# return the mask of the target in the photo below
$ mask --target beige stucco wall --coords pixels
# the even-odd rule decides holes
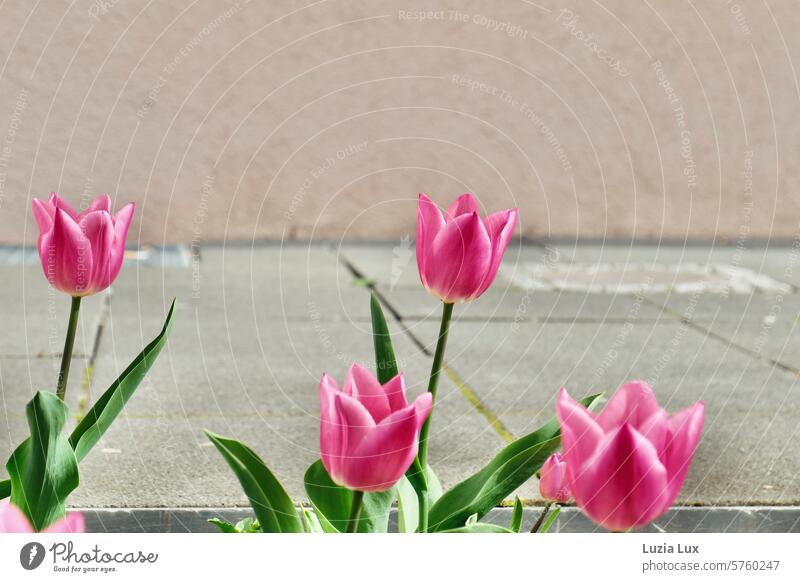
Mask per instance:
[[[441,201],[466,189],[477,193],[489,211],[515,205],[521,208],[520,234],[535,237],[794,237],[800,227],[799,115],[800,12],[793,0],[630,1],[570,2],[512,0],[459,2],[317,1],[184,1],[80,0],[73,2],[9,0],[0,9],[0,243],[33,242],[35,228],[29,212],[30,199],[55,189],[77,202],[89,194],[107,191],[140,204],[132,238],[152,242],[263,238],[398,237],[413,230],[415,194],[422,189]]]

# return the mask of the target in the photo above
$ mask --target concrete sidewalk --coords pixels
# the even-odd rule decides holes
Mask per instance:
[[[741,250],[733,247],[511,246],[495,285],[476,302],[457,306],[432,434],[431,461],[447,488],[489,461],[507,440],[527,433],[553,415],[556,391],[563,385],[574,395],[613,390],[626,379],[644,378],[652,383],[662,404],[673,412],[701,398],[707,402],[706,429],[679,504],[732,506],[800,505],[800,371],[800,251],[797,247]],[[69,500],[72,506],[91,508],[221,508],[247,505],[237,481],[203,434],[204,429],[245,440],[265,459],[297,501],[305,499],[301,476],[318,454],[318,379],[325,370],[341,381],[351,361],[373,365],[368,292],[373,285],[383,297],[395,348],[412,396],[425,389],[441,308],[419,285],[413,246],[367,245],[293,245],[205,247],[197,258],[173,251],[126,263],[112,293],[85,300],[68,397],[75,415],[100,394],[159,330],[172,297],[179,297],[178,317],[166,349],[122,415],[81,467],[81,486]],[[26,433],[23,406],[36,388],[53,388],[69,299],[49,291],[30,250],[0,267],[4,280],[2,310],[6,329],[0,342],[0,455],[4,460]],[[539,500],[536,483],[531,481],[518,494],[534,504]]]

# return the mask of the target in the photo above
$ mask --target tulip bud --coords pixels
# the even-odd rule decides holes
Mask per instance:
[[[115,214],[111,215],[111,198],[104,194],[94,200],[86,211],[78,213],[65,201],[53,193],[47,202],[37,199],[32,202],[33,212],[39,228],[38,250],[46,278],[54,287],[74,297],[82,297],[97,293],[108,287],[117,277],[121,269],[124,253],[126,236],[133,216],[134,204],[128,204]]]
[[[367,492],[385,491],[394,486],[406,472],[417,454],[420,431],[431,410],[432,404],[431,394],[426,392],[409,405],[406,400],[403,374],[399,374],[382,386],[371,372],[354,363],[347,374],[342,391],[330,376],[323,374],[320,384],[320,446],[322,462],[334,482],[350,489]]]
[[[418,207],[416,250],[419,273],[423,285],[429,293],[447,303],[465,302],[477,298],[485,292],[494,280],[505,250],[514,231],[517,219],[517,209],[499,212],[480,219],[477,203],[471,194],[463,194],[448,208],[444,215],[431,199],[420,193]]]
[[[541,469],[539,486],[541,496],[545,499],[552,502],[563,503],[568,502],[571,497],[567,480],[567,474],[566,463],[559,453],[553,453],[546,461]]]

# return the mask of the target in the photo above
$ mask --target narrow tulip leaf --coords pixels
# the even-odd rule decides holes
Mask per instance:
[[[326,533],[325,529],[323,528],[315,510],[303,507],[301,510],[301,514],[304,526],[307,533]]]
[[[207,436],[220,452],[239,480],[264,533],[302,533],[303,529],[294,504],[280,483],[255,452],[239,441],[222,437],[206,431]]]
[[[327,472],[321,460],[318,460],[310,466],[305,475],[305,489],[316,511],[322,527],[327,531],[346,532],[353,498],[353,492],[334,483]],[[391,505],[395,497],[395,490],[393,488],[383,492],[369,493],[364,493],[357,531],[361,533],[386,533],[388,529],[388,524]]]
[[[31,435],[17,447],[5,465],[11,480],[11,502],[23,511],[38,532],[65,516],[66,511],[66,498],[79,484],[78,463],[73,450],[62,431],[68,416],[68,408],[54,393],[40,390],[26,406],[26,414]]]
[[[445,493],[431,508],[429,515],[429,531],[442,531],[462,527],[471,514],[477,514],[481,518],[535,474],[544,462],[560,446],[560,433],[558,419],[553,419],[541,428],[507,445],[495,458],[476,474],[461,482]],[[584,398],[581,402],[589,408],[601,397],[600,393]]]
[[[69,441],[73,448],[78,461],[82,460],[108,429],[136,390],[161,351],[165,343],[172,326],[175,304],[174,299],[160,334],[151,342],[144,349],[97,401],[84,417],[71,434]]]
[[[521,501],[519,497],[515,495],[515,502],[511,522],[509,529],[516,533],[519,533],[521,529],[524,512],[524,509]]]
[[[385,384],[398,374],[398,370],[397,363],[387,323],[380,303],[375,293],[373,292],[370,299],[370,305],[372,324],[374,348],[376,361],[377,378],[381,384]]]
[[[400,533],[412,533],[416,531],[419,523],[419,505],[417,493],[410,481],[405,476],[400,479],[396,487],[397,491],[398,517],[398,529]]]
[[[550,514],[546,519],[540,529],[538,533],[546,533],[548,532],[558,516],[561,510],[561,506],[557,506]]]
[[[428,507],[435,503],[443,494],[441,483],[431,466],[427,465],[424,472],[420,467],[419,459],[417,456],[407,471],[404,477],[415,491],[417,498],[417,506],[415,512],[416,517],[414,520],[419,526],[419,502],[420,496],[427,496],[428,500]],[[407,516],[410,516],[411,509],[410,504],[405,504]]]
[[[4,480],[0,482],[0,500],[4,499],[10,496],[11,492],[11,480]]]
[[[474,524],[462,526],[462,527],[441,531],[438,533],[514,533],[514,532],[501,526],[487,523],[474,523]]]

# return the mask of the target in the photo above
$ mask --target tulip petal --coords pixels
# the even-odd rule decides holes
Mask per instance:
[[[383,389],[386,395],[390,408],[392,412],[405,408],[408,404],[406,397],[405,381],[403,373],[400,373],[383,385]]]
[[[433,395],[429,391],[418,396],[415,400],[413,404],[415,408],[419,428],[421,429],[428,417],[432,409],[433,403]]]
[[[348,370],[343,387],[343,393],[351,396],[363,405],[370,414],[376,424],[389,415],[392,411],[389,401],[383,387],[372,373],[361,365],[353,363]]]
[[[135,203],[129,203],[117,212],[113,219],[114,227],[114,240],[111,249],[109,263],[110,280],[113,282],[119,274],[123,262],[126,243],[126,239],[133,216],[135,208]]]
[[[427,282],[429,289],[447,303],[464,301],[477,297],[481,290],[491,258],[491,243],[482,222],[476,213],[459,216],[447,224],[436,236],[428,250],[426,258]]]
[[[58,521],[41,532],[43,533],[84,533],[86,528],[84,516],[79,512],[69,512],[64,518]]]
[[[78,215],[78,221],[91,212],[102,211],[110,214],[112,209],[112,202],[110,196],[107,194],[102,194],[94,199],[86,210],[82,212]]]
[[[447,208],[445,216],[446,221],[449,222],[459,216],[466,214],[479,213],[479,210],[477,202],[471,193],[465,193],[460,196]]]
[[[675,500],[683,485],[693,457],[700,439],[704,422],[705,403],[701,401],[671,416],[668,420],[669,433],[667,437],[666,448],[666,465],[669,477],[668,487],[671,499]]]
[[[92,270],[93,260],[90,242],[84,235],[80,228],[68,214],[59,206],[55,212],[53,229],[39,238],[39,254],[46,278],[56,288],[74,296],[82,296],[88,292]]]
[[[0,533],[34,533],[34,530],[30,522],[21,510],[6,499],[0,502]]]
[[[655,412],[647,419],[643,421],[637,430],[652,443],[658,452],[661,463],[666,465],[666,440],[668,436],[668,416],[664,410],[660,409]]]
[[[427,278],[426,257],[428,247],[432,245],[433,241],[438,233],[444,227],[444,219],[440,210],[436,204],[428,197],[424,193],[419,194],[416,240],[415,242],[418,268],[420,277],[423,285],[427,287]]]
[[[64,199],[59,196],[54,192],[52,192],[49,201],[51,205],[55,208],[59,208],[66,212],[69,217],[73,219],[76,223],[78,219],[78,214],[74,208]]]
[[[503,257],[504,253],[513,234],[516,226],[518,215],[517,209],[512,209],[492,214],[484,219],[484,225],[491,242],[491,256],[489,266],[484,278],[480,293],[483,293],[491,285],[495,278]]]
[[[111,273],[111,251],[114,240],[114,227],[110,213],[103,211],[93,211],[82,215],[79,226],[87,239],[91,243],[93,262],[89,288],[93,292],[98,292],[108,287],[113,280]]]
[[[55,208],[51,203],[34,198],[32,201],[32,211],[38,227],[40,236],[51,230],[53,226]]]
[[[339,463],[342,453],[341,445],[342,441],[342,428],[335,407],[335,397],[339,392],[339,388],[335,380],[327,374],[323,374],[319,385],[320,408],[320,448],[321,458],[328,473],[332,475],[339,472]]]
[[[618,389],[598,416],[598,422],[605,432],[626,423],[630,423],[639,430],[643,423],[656,412],[661,409],[651,388],[645,381],[633,381],[622,386]]]
[[[562,448],[568,465],[580,466],[584,460],[590,458],[595,452],[603,437],[603,432],[590,411],[570,397],[565,388],[560,389],[557,402],[557,414],[560,422],[562,433]]]
[[[358,447],[353,450],[354,454],[347,470],[346,480],[350,487],[363,491],[371,492],[384,491],[392,487],[408,469],[417,453],[419,427],[415,404],[393,413],[372,429]]]
[[[626,424],[604,436],[596,454],[573,473],[574,480],[570,485],[577,504],[595,521],[605,528],[615,531],[624,531],[644,525],[657,517],[667,509],[671,501],[667,488],[667,471],[660,461],[655,447],[630,424]]]

